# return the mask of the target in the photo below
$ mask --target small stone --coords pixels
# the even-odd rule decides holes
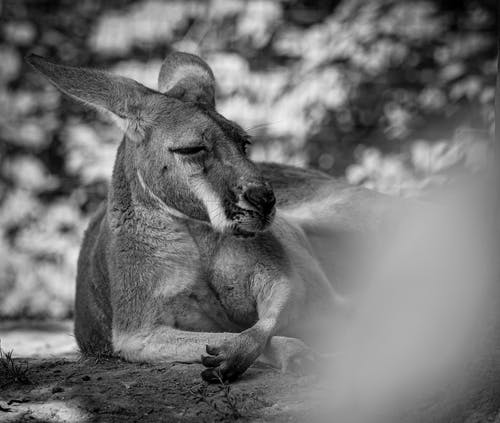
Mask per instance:
[[[91,379],[90,376],[86,375],[82,377],[82,380],[85,381],[89,381]]]

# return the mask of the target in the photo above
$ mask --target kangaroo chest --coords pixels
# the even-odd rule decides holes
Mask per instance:
[[[230,320],[241,328],[250,327],[257,319],[257,310],[254,290],[252,285],[253,275],[255,271],[255,260],[251,260],[247,250],[252,247],[245,240],[235,241],[217,234],[206,235],[194,238],[198,251],[199,260],[198,267],[201,276],[200,281],[210,292],[223,309]]]
[[[255,237],[247,239],[238,238],[231,235],[218,235],[216,240],[208,238],[198,242],[201,256],[205,256],[205,265],[208,270],[206,283],[214,293],[232,321],[244,327],[252,326],[257,319],[257,299],[262,292],[267,290],[275,281],[290,270],[289,261],[282,244],[272,232],[268,231],[264,233],[258,233]]]
[[[286,259],[280,244],[270,232],[259,234],[251,239],[241,239],[198,229],[191,231],[181,244],[169,244],[160,256],[162,270],[158,290],[168,308],[167,313],[172,316],[176,326],[185,330],[200,330],[209,331],[216,330],[235,331],[247,328],[254,324],[258,317],[257,310],[257,297],[264,283],[272,283],[274,279],[286,269]]]

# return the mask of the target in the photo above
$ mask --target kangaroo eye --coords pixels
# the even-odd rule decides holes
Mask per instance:
[[[198,153],[207,151],[207,148],[204,146],[195,146],[191,147],[186,147],[171,149],[169,150],[175,154],[186,155],[193,155],[198,154]]]

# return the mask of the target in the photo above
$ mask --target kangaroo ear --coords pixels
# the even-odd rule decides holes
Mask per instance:
[[[142,136],[147,122],[147,101],[155,92],[131,79],[110,74],[106,72],[67,66],[56,64],[36,55],[30,55],[25,60],[64,93],[97,109],[111,112],[114,116],[120,118],[117,122],[129,135]]]
[[[206,62],[197,56],[191,54],[180,52],[172,52],[165,59],[161,67],[158,83],[159,91],[169,96],[185,101],[198,103],[215,108],[215,79],[212,71]]]

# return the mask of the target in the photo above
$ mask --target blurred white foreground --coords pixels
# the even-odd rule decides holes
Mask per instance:
[[[423,421],[421,417],[410,416],[430,396],[445,396],[435,401],[458,401],[467,389],[468,378],[475,373],[474,364],[485,352],[488,342],[488,329],[499,315],[493,316],[495,292],[494,260],[497,256],[494,244],[492,216],[494,209],[487,191],[467,182],[468,186],[440,194],[438,204],[420,205],[397,216],[388,232],[367,249],[369,253],[356,257],[357,267],[356,278],[360,278],[364,287],[357,297],[355,316],[344,329],[340,339],[333,339],[333,349],[339,352],[330,369],[328,399],[320,413],[320,421],[359,422],[380,422],[402,421],[402,416],[411,421]],[[441,410],[434,410],[437,420]],[[498,362],[490,362],[488,366],[497,366]],[[440,404],[437,408],[451,406]],[[451,392],[457,386],[457,393]]]

